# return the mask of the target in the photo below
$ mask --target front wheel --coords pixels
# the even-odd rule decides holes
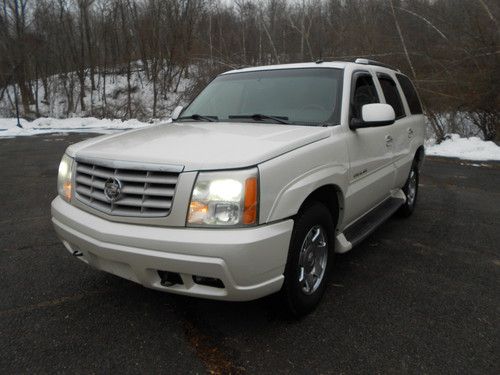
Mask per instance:
[[[406,201],[400,208],[398,212],[401,216],[406,217],[410,216],[414,211],[417,199],[418,191],[419,179],[419,175],[418,162],[414,161],[411,168],[408,178],[403,188],[403,191],[406,197]]]
[[[326,287],[330,268],[333,263],[334,247],[334,232],[335,224],[329,211],[322,203],[314,202],[299,213],[294,225],[285,272],[285,281],[281,292],[287,311],[297,318],[309,313],[319,304]]]

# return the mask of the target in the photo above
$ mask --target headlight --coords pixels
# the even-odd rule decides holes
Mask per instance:
[[[192,226],[238,226],[253,225],[257,224],[258,204],[258,172],[256,167],[252,169],[232,171],[212,172],[201,172],[198,176],[193,191],[190,203],[187,221],[187,225]]]
[[[58,176],[57,185],[58,194],[65,200],[69,202],[71,200],[72,192],[72,175],[73,159],[67,155],[65,153],[60,163],[59,168]]]

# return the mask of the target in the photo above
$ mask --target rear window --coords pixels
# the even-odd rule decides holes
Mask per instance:
[[[410,112],[413,114],[421,114],[423,113],[421,104],[416,91],[412,83],[409,78],[400,74],[396,75],[409,106]]]
[[[381,85],[384,96],[387,104],[389,104],[393,107],[396,117],[397,118],[401,118],[405,116],[404,108],[395,82],[389,76],[385,75],[379,75],[379,81]]]

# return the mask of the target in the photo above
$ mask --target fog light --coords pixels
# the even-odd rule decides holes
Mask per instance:
[[[207,277],[194,275],[193,280],[196,284],[208,286],[217,288],[221,288],[221,289],[225,287],[223,283],[220,279],[216,278]]]
[[[173,286],[178,284],[183,285],[183,283],[182,278],[181,278],[179,273],[170,272],[166,271],[162,271],[158,270],[158,274],[159,274],[161,280],[160,282],[162,286],[169,287]]]

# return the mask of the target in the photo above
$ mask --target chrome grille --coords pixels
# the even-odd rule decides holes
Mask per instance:
[[[170,172],[158,167],[146,170],[138,168],[136,164],[127,165],[123,163],[118,164],[93,162],[77,160],[75,179],[75,185],[76,197],[82,202],[95,209],[111,215],[121,216],[156,217],[167,216],[170,212],[172,205],[179,172]],[[113,178],[121,181],[121,193],[119,198],[113,202],[107,198],[104,192],[106,181]]]

